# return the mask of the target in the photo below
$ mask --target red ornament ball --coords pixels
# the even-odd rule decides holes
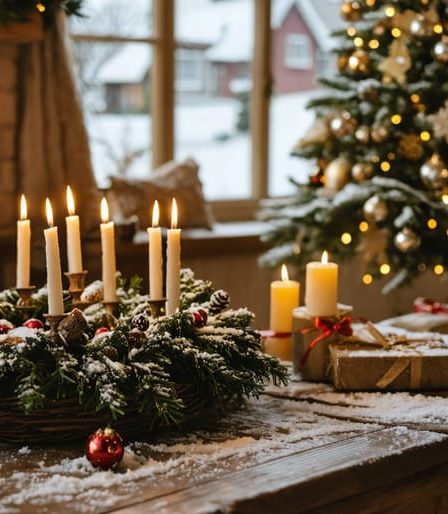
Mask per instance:
[[[192,315],[193,323],[195,327],[202,327],[206,325],[208,319],[208,315],[207,311],[201,308],[199,308],[192,311]]]
[[[10,330],[14,328],[12,324],[8,321],[3,319],[4,320],[0,320],[0,335],[2,335],[7,334]]]
[[[88,437],[86,444],[86,456],[92,465],[103,470],[107,470],[110,469],[121,461],[124,451],[123,440],[120,434],[111,428],[107,428],[103,429],[99,429]]]
[[[102,334],[110,331],[110,328],[108,327],[98,327],[95,332],[95,336],[98,336]]]
[[[38,319],[32,318],[30,318],[23,323],[23,326],[30,329],[36,329],[34,330],[43,329],[44,327],[44,325],[42,321]]]

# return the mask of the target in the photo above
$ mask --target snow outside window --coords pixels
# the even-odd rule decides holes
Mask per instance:
[[[285,39],[285,49],[284,60],[286,68],[295,69],[310,69],[312,66],[312,51],[309,37],[304,34],[286,34]]]
[[[203,52],[199,50],[181,49],[177,53],[176,80],[176,87],[178,92],[201,92],[204,88],[204,75]]]

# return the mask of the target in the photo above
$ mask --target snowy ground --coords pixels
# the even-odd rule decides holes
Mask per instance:
[[[239,108],[239,102],[233,99],[218,98],[178,104],[176,110],[176,160],[191,156],[199,162],[206,196],[210,199],[225,198],[242,198],[250,195],[251,179],[251,151],[249,135],[236,132],[235,125]],[[133,161],[128,170],[128,177],[143,178],[147,176],[151,160],[151,118],[146,115],[129,115],[103,114],[88,117],[87,121],[90,134],[93,162],[97,179],[100,186],[107,186],[107,176],[116,173],[116,165],[114,161],[130,151],[140,150],[144,153]],[[297,140],[312,123],[313,113],[305,110],[304,106],[313,93],[308,92],[277,96],[273,98],[271,104],[270,147],[270,193],[274,195],[284,194],[291,190],[288,181],[289,175],[298,178],[303,177],[310,169],[310,163],[290,156],[290,151]]]

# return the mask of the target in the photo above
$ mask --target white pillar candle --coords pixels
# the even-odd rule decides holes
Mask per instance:
[[[162,270],[163,266],[162,257],[162,237],[161,228],[158,226],[160,213],[157,199],[154,203],[152,215],[152,227],[147,229],[148,234],[149,254],[149,280],[150,298],[154,300],[162,299],[163,295],[163,278]]]
[[[337,313],[338,270],[338,265],[332,262],[328,262],[328,256],[327,252],[323,252],[321,262],[311,262],[307,264],[306,271],[306,285],[305,302],[309,315],[319,317],[332,316]]]
[[[53,315],[60,315],[64,313],[62,282],[60,255],[58,237],[58,230],[56,226],[53,226],[53,213],[50,201],[47,197],[46,202],[46,211],[49,228],[44,230],[46,256],[47,276],[48,302],[48,314]]]
[[[75,214],[75,205],[73,195],[70,186],[67,186],[67,205],[69,216],[66,217],[67,243],[68,271],[71,273],[79,273],[83,271],[81,246],[80,227],[79,216]]]
[[[167,275],[166,277],[167,291],[166,314],[170,315],[174,314],[179,307],[180,299],[180,263],[181,241],[181,230],[177,228],[178,214],[176,201],[173,197],[172,205],[171,228],[167,232]]]
[[[20,218],[17,222],[17,250],[16,273],[16,288],[25,288],[30,286],[30,248],[31,234],[30,221],[27,217],[27,205],[25,196],[21,194],[20,209]]]
[[[100,226],[102,251],[102,270],[103,292],[103,300],[106,302],[111,302],[116,301],[116,265],[115,246],[114,225],[113,221],[109,221],[109,210],[106,198],[103,198],[101,202],[101,216],[102,222]]]

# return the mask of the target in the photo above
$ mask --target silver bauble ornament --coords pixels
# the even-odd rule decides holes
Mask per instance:
[[[368,143],[370,138],[370,130],[368,126],[364,125],[362,125],[356,130],[355,135],[356,139],[363,143]]]
[[[337,191],[343,188],[348,181],[351,169],[351,165],[349,161],[342,157],[339,157],[330,162],[326,168],[324,173],[325,185],[325,189],[333,191]]]
[[[445,36],[442,40],[436,43],[433,50],[436,60],[443,63],[448,63],[448,38],[446,37]]]
[[[425,186],[426,187],[431,190],[441,190],[448,187],[448,170],[445,163],[439,154],[433,154],[431,158],[422,165],[420,169],[420,177]]]
[[[366,220],[371,223],[378,223],[383,221],[387,218],[388,214],[388,209],[385,201],[381,199],[378,195],[374,195],[365,202],[363,208],[363,213]]]
[[[363,163],[358,163],[354,165],[351,172],[353,177],[354,181],[359,183],[364,181],[372,176],[374,172],[374,168],[372,164],[361,162]]]
[[[371,138],[374,142],[379,143],[383,142],[387,139],[389,135],[389,131],[387,127],[383,125],[378,124],[374,124],[376,125],[373,125],[370,134]]]
[[[410,228],[405,227],[396,234],[394,238],[394,244],[400,251],[404,253],[408,253],[416,250],[420,247],[421,241],[420,237],[414,232]]]

